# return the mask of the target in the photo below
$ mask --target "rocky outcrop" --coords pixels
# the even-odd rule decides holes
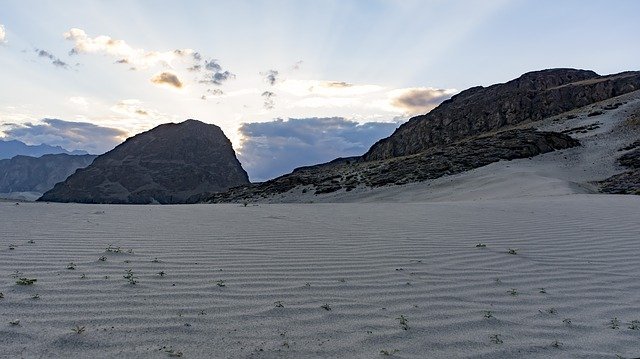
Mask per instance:
[[[134,203],[138,204],[153,203],[184,203],[187,198],[205,192],[212,193],[226,190],[229,188],[249,183],[247,174],[237,159],[231,143],[219,127],[193,120],[188,120],[178,124],[163,124],[149,131],[131,137],[111,151],[98,157],[90,166],[77,172],[42,196],[41,201],[97,203]]]
[[[578,146],[579,142],[564,134],[549,132],[539,132],[532,129],[519,129],[506,131],[485,136],[472,138],[449,145],[434,147],[419,154],[376,161],[365,161],[356,157],[339,159],[325,164],[300,168],[291,173],[263,183],[234,188],[224,193],[195,196],[189,199],[190,202],[228,202],[249,201],[287,192],[297,187],[304,187],[303,191],[312,191],[316,194],[329,193],[341,190],[349,191],[359,186],[376,187],[392,184],[403,184],[437,178],[446,175],[459,173],[486,165],[496,161],[530,157],[556,150]]]
[[[47,154],[40,157],[34,157],[18,155],[10,159],[0,160],[0,193],[27,192],[36,192],[43,193],[53,188],[56,183],[63,181],[70,175],[74,173],[77,169],[87,167],[98,156],[90,155]]]
[[[627,72],[609,76],[600,76],[592,71],[569,69],[554,69],[527,73],[512,81],[487,87],[474,87],[462,92],[448,100],[427,114],[415,117],[399,127],[391,136],[379,141],[362,157],[368,161],[385,159],[416,154],[433,147],[445,145],[473,136],[522,123],[536,121],[597,102],[640,89],[640,72]]]
[[[613,176],[599,183],[601,191],[605,193],[616,194],[631,194],[640,195],[640,141],[636,141],[636,142],[621,150],[631,150],[620,157],[618,161],[621,165],[630,169],[630,170]]]

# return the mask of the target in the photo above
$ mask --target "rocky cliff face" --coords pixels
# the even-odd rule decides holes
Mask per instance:
[[[469,137],[521,123],[536,121],[613,97],[640,89],[640,72],[629,72],[608,76],[600,76],[592,71],[569,69],[553,69],[527,73],[512,81],[487,87],[474,87],[460,93],[425,115],[415,117],[399,127],[391,136],[378,142],[363,156],[364,160],[379,160],[419,153],[434,146],[445,145]]]
[[[219,127],[192,120],[188,120],[178,124],[164,124],[128,139],[111,151],[96,158],[92,165],[79,171],[43,195],[39,201],[97,203],[184,203],[186,198],[204,192],[220,192],[232,187],[249,183],[247,174],[242,168],[228,139]]]
[[[70,175],[74,173],[77,169],[87,167],[97,156],[87,155],[49,154],[40,157],[16,156],[10,159],[0,160],[0,193],[25,192],[36,192],[43,193],[53,188],[56,183],[63,181]]]

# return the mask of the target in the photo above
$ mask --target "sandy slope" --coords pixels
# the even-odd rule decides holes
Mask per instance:
[[[0,357],[169,357],[168,348],[183,352],[184,357],[295,358],[313,357],[378,358],[382,349],[404,358],[587,357],[640,357],[640,330],[629,329],[633,320],[640,320],[640,198],[632,196],[569,195],[492,201],[427,203],[323,204],[153,206],[122,206],[0,202],[0,313]],[[16,286],[15,271],[22,277],[39,279],[33,286]],[[122,277],[131,268],[137,279],[135,286]],[[120,246],[125,253],[104,252],[108,245]],[[403,330],[397,318],[407,317],[408,330]],[[86,327],[82,335],[70,331],[76,325]],[[619,319],[619,329],[609,328],[614,317]],[[493,343],[490,336],[497,334],[502,344]],[[77,265],[75,270],[65,269],[70,261]],[[518,248],[516,255],[506,253],[509,248]],[[475,248],[477,242],[485,243],[487,248]]]

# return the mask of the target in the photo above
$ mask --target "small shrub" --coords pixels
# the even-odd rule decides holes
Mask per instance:
[[[401,315],[397,318],[395,319],[399,320],[399,323],[402,328],[402,329],[407,330],[409,329],[408,322],[407,318],[403,315]]]
[[[225,287],[226,285],[224,280],[218,280],[217,282],[216,280],[216,285],[219,287]]]
[[[284,305],[282,301],[277,301],[275,302],[274,303],[275,307],[282,308],[284,308]]]
[[[517,255],[518,253],[517,254],[518,249],[516,248],[509,248],[508,250],[508,254]]]
[[[617,317],[614,317],[609,323],[609,327],[612,329],[619,329],[620,323],[620,322]]]
[[[634,330],[640,330],[640,321],[638,320],[633,320],[629,323],[629,327],[627,328]]]
[[[495,344],[502,344],[503,342],[503,340],[501,339],[499,334],[494,334],[489,336],[490,340],[490,341]]]
[[[474,247],[481,248],[485,248],[486,246],[487,245],[483,243],[479,243]]]
[[[17,286],[18,285],[32,285],[36,283],[38,279],[20,278],[16,281]]]
[[[320,307],[328,311],[332,310],[331,306],[328,304],[326,303],[320,306]]]
[[[75,327],[70,330],[77,334],[81,334],[85,332],[85,326],[81,326],[77,325]]]
[[[67,266],[66,268],[69,270],[75,270],[76,268],[76,264],[72,262],[70,262]]]
[[[494,316],[493,317],[493,312],[490,310],[485,310],[484,313],[484,317],[487,318],[493,318]]]

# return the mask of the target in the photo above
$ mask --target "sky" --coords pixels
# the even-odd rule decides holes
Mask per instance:
[[[108,151],[128,137],[167,122],[181,122],[190,118],[220,126],[231,141],[252,180],[264,180],[290,171],[296,167],[364,153],[376,141],[391,134],[396,127],[413,116],[427,112],[452,95],[469,87],[505,82],[529,71],[560,67],[590,69],[602,74],[640,69],[640,1],[512,0],[461,1],[451,0],[394,0],[136,1],[0,0],[0,139],[17,139],[29,144],[45,143],[98,154]]]

